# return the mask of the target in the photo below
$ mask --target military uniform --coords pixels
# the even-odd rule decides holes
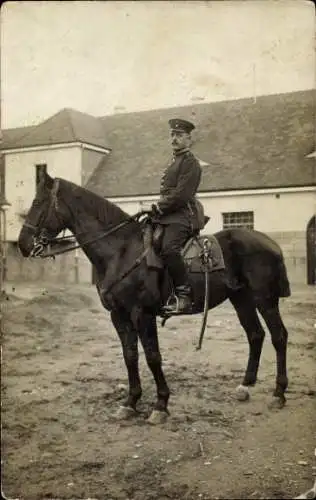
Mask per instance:
[[[161,256],[167,268],[175,286],[177,296],[185,298],[186,302],[182,302],[181,312],[178,306],[172,309],[172,313],[188,312],[189,308],[188,298],[190,294],[190,290],[186,268],[181,255],[181,250],[186,242],[193,232],[204,228],[204,213],[202,205],[195,197],[201,178],[201,168],[199,162],[188,147],[174,152],[172,161],[166,169],[161,180],[160,197],[155,207],[159,214],[157,220],[164,228],[161,250]],[[195,127],[189,122],[176,119],[169,121],[171,128],[189,133]]]
[[[175,153],[172,161],[168,166],[163,175],[161,181],[160,198],[158,202],[158,207],[162,212],[160,219],[160,224],[180,224],[185,226],[192,231],[200,229],[203,223],[200,213],[201,209],[199,203],[195,197],[201,178],[201,168],[199,163],[191,151],[187,149]]]

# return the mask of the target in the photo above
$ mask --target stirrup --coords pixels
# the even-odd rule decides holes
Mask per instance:
[[[162,308],[165,315],[170,316],[178,313],[176,312],[170,312],[169,313],[168,308],[172,307],[172,306],[175,301],[176,307],[176,311],[180,310],[179,309],[179,299],[177,295],[175,294],[171,294],[168,299],[166,303]]]
[[[180,308],[181,299],[182,301],[183,297],[179,297],[175,295],[176,296],[171,296],[168,300],[166,304],[163,308],[163,311],[166,316],[171,316],[188,314],[192,314],[192,310],[193,306],[191,301],[192,300],[188,299],[188,303],[184,310]]]

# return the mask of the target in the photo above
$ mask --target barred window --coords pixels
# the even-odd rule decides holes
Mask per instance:
[[[254,229],[254,215],[253,211],[243,211],[239,212],[230,212],[222,213],[223,221],[223,228],[225,229],[227,228],[242,227],[250,229]]]

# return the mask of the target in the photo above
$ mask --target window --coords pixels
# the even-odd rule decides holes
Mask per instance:
[[[239,212],[230,212],[222,213],[223,221],[223,228],[225,229],[227,228],[242,227],[250,229],[254,229],[254,215],[253,211],[243,211]]]
[[[47,173],[47,164],[38,164],[35,166],[36,170],[36,187],[40,181],[45,173]]]

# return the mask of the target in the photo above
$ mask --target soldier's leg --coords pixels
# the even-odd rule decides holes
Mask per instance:
[[[176,224],[169,224],[165,229],[162,243],[161,256],[174,283],[176,295],[178,297],[178,301],[164,309],[165,311],[172,314],[190,313],[192,308],[191,297],[191,292],[186,267],[182,258],[181,251],[185,243],[191,234],[190,228]]]

